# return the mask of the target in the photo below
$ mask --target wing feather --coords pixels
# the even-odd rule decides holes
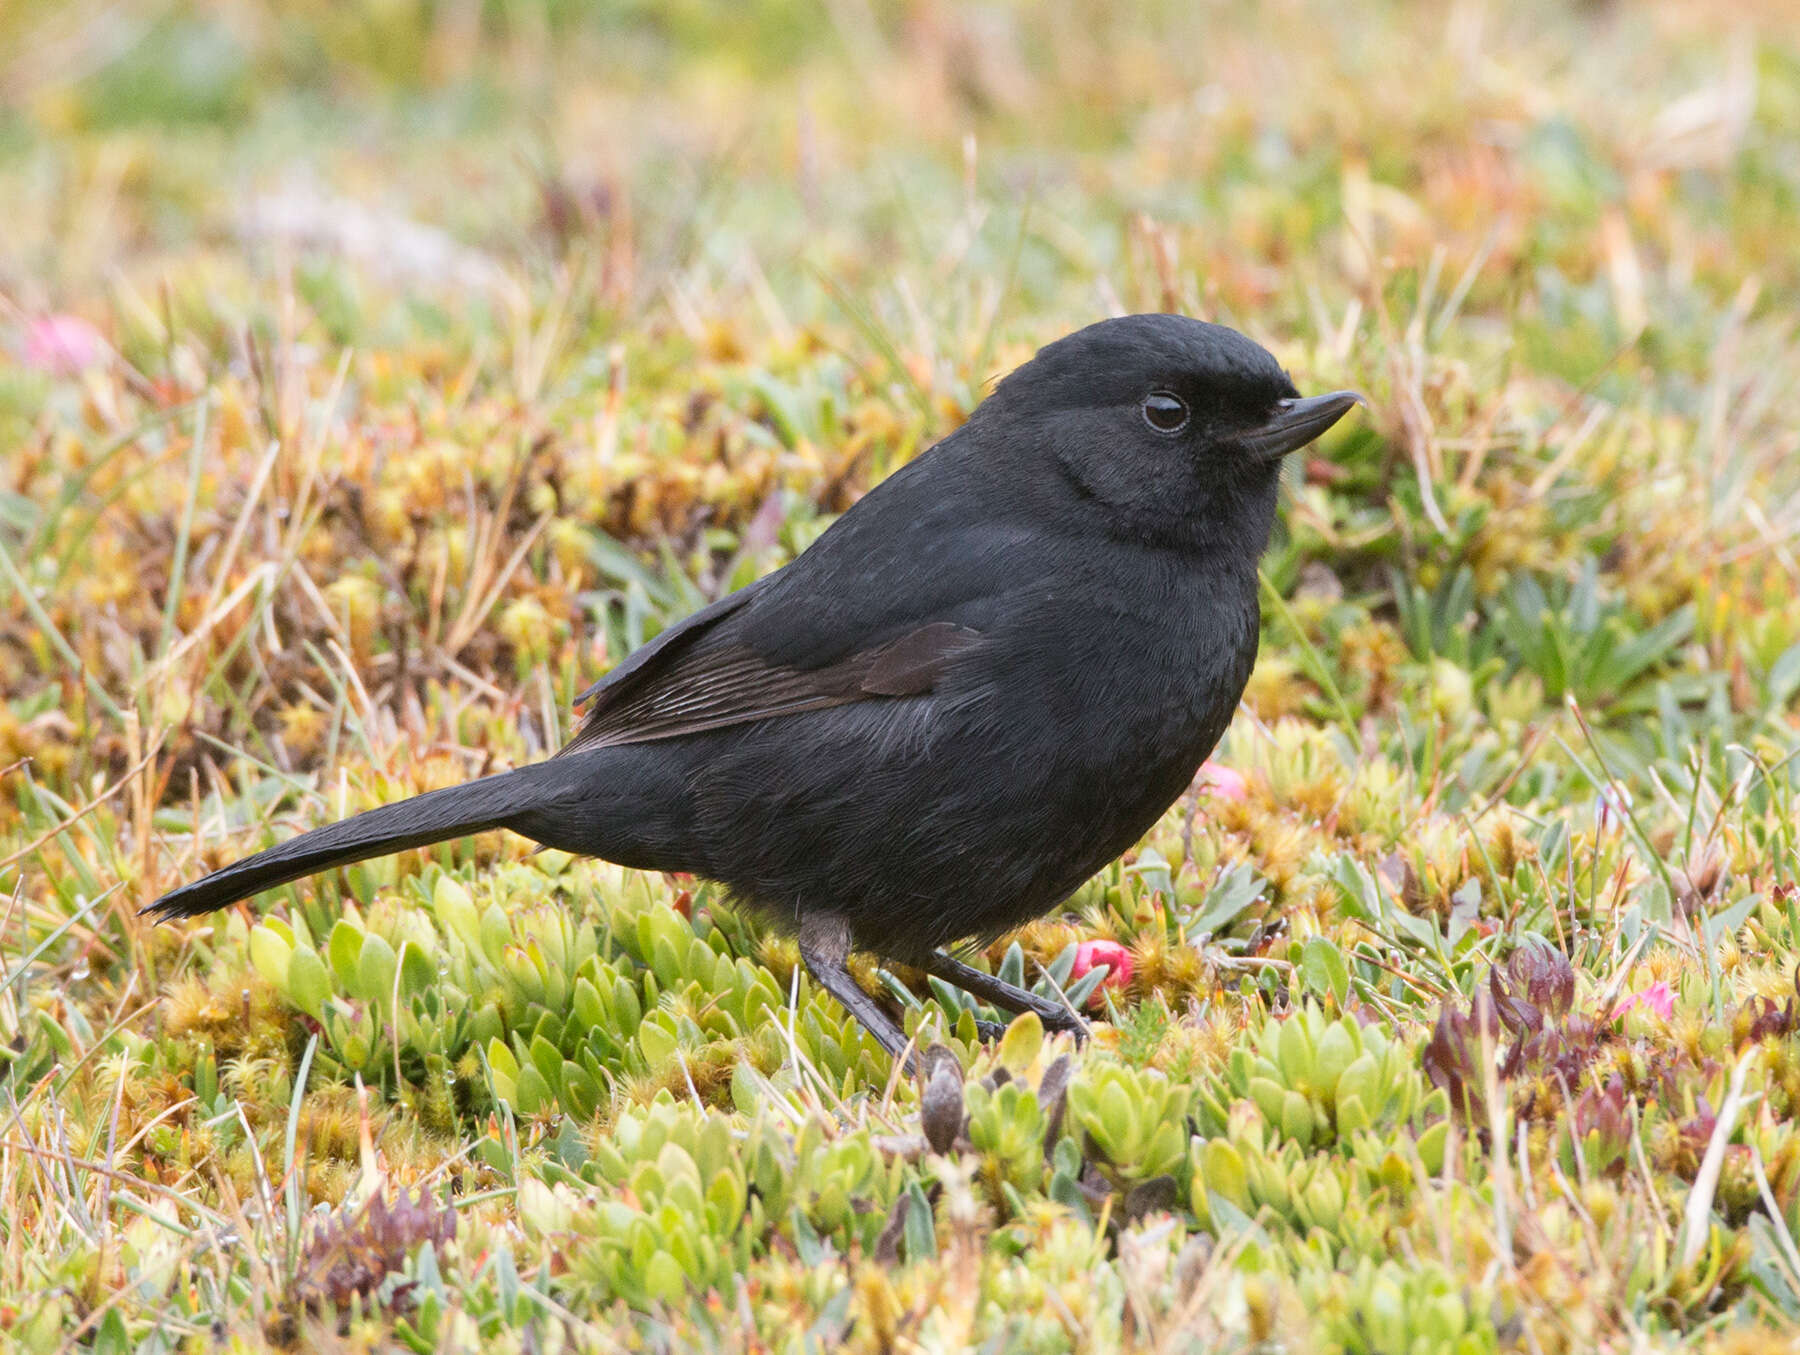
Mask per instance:
[[[866,700],[922,695],[930,692],[956,660],[979,643],[980,632],[951,623],[935,622],[916,628],[887,643],[808,670],[774,663],[743,644],[712,642],[705,634],[667,647],[615,685],[611,682],[588,690],[597,700],[562,753],[670,738]]]

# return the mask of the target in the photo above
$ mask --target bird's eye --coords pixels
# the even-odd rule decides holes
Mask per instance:
[[[1156,431],[1167,434],[1178,432],[1187,424],[1189,417],[1189,407],[1181,398],[1167,391],[1156,391],[1146,396],[1142,404],[1142,412],[1147,423]]]

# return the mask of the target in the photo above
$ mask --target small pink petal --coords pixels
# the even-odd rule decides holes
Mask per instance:
[[[74,375],[100,362],[106,353],[106,343],[95,326],[80,317],[66,314],[53,314],[31,321],[26,333],[23,360],[27,367],[57,375]]]
[[[1618,1019],[1638,1006],[1665,1021],[1671,1019],[1674,1006],[1674,992],[1667,981],[1657,981],[1639,992],[1629,995],[1616,1006],[1611,1014],[1611,1019]]]
[[[1101,965],[1107,966],[1109,972],[1090,996],[1087,1003],[1090,1007],[1100,1005],[1102,990],[1107,988],[1124,989],[1130,982],[1134,968],[1130,952],[1119,942],[1108,940],[1089,940],[1078,944],[1070,976],[1072,980],[1077,980]]]
[[[1204,787],[1213,794],[1225,799],[1242,802],[1247,798],[1247,782],[1242,774],[1222,764],[1208,760],[1200,768],[1200,779]]]

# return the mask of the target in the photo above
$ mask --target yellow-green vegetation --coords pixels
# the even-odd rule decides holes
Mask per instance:
[[[0,12],[0,1344],[21,1350],[318,1349],[1547,1352],[1777,1349],[1800,1310],[1800,33],[1790,3],[1604,3],[694,3],[19,0]],[[793,946],[695,881],[646,876],[493,836],[348,869],[196,923],[150,929],[134,911],[173,885],[305,826],[553,750],[577,691],[672,619],[786,561],[871,484],[952,427],[1032,347],[1107,313],[1152,308],[1222,319],[1270,344],[1306,391],[1356,385],[1372,403],[1295,464],[1266,576],[1262,661],[1211,778],[1068,907],[975,960],[1096,1008],[1085,1048],[1024,1021],[984,1046],[975,1004],[908,971],[859,971],[934,1052],[916,1085],[799,972]],[[1130,954],[1123,988],[1076,961],[1094,939]]]

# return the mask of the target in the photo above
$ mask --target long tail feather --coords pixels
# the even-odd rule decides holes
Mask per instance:
[[[273,887],[334,867],[495,828],[536,807],[544,780],[535,765],[419,795],[398,803],[382,806],[305,833],[172,891],[140,911],[161,920],[202,915]]]

